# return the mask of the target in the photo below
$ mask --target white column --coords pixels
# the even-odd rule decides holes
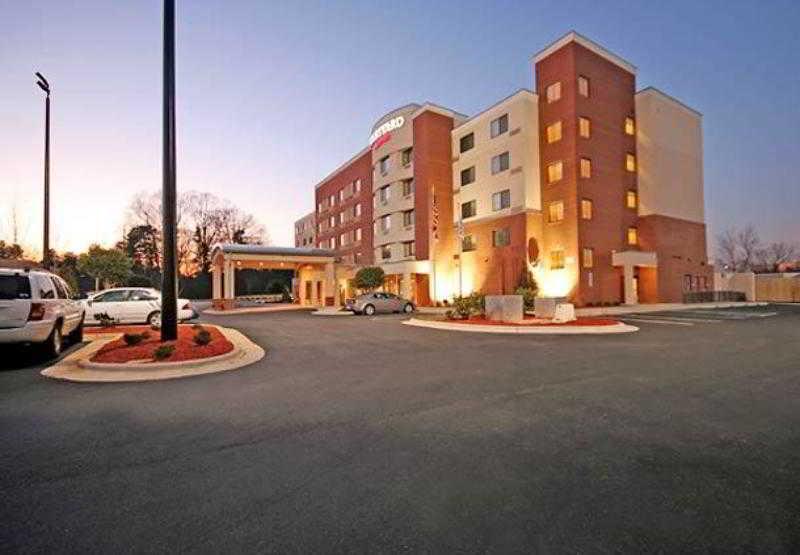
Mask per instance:
[[[401,278],[400,291],[399,290],[400,296],[406,299],[411,300],[412,290],[413,292],[412,283],[412,274],[408,272],[402,274]]]
[[[335,273],[335,268],[333,263],[328,263],[325,265],[323,285],[323,297],[320,301],[321,306],[325,306],[326,297],[334,297],[334,306],[339,306],[338,296],[336,288],[337,288]]]
[[[226,261],[225,272],[225,282],[224,287],[225,291],[224,296],[225,299],[235,299],[235,269],[233,263],[230,261]]]
[[[624,303],[627,305],[634,305],[638,303],[638,299],[634,287],[634,268],[632,264],[625,263],[623,267],[624,279]]]
[[[222,280],[221,269],[218,264],[212,264],[212,299],[216,300],[222,298]]]

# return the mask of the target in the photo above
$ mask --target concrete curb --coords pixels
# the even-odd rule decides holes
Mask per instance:
[[[615,316],[625,314],[640,314],[652,312],[660,312],[683,311],[710,309],[765,306],[770,303],[764,302],[747,301],[745,302],[723,302],[701,303],[670,303],[642,304],[627,306],[580,308],[576,309],[576,316]]]
[[[243,314],[272,313],[288,312],[306,310],[313,310],[315,307],[303,306],[299,305],[295,307],[282,307],[278,308],[270,307],[253,307],[237,308],[226,310],[221,310],[210,308],[201,312],[205,315],[222,316],[231,316]]]
[[[574,326],[554,325],[532,326],[506,326],[466,324],[429,320],[421,320],[412,318],[401,323],[412,326],[453,331],[502,334],[579,335],[615,334],[636,332],[639,328],[628,324],[620,323],[614,325],[598,326]]]
[[[153,381],[182,378],[231,370],[249,365],[263,358],[266,354],[264,350],[237,330],[216,326],[234,346],[233,351],[211,358],[194,361],[181,361],[169,363],[132,363],[124,364],[92,363],[84,364],[96,351],[114,337],[108,337],[96,340],[57,363],[43,370],[40,374],[49,378],[75,382],[101,383]]]
[[[345,316],[354,316],[354,313],[352,311],[334,310],[317,310],[311,313],[311,315],[318,316],[332,316],[336,317]]]

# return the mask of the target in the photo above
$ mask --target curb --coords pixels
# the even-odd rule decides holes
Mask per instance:
[[[341,311],[343,310],[331,311],[317,310],[311,313],[311,315],[318,316],[331,316],[335,317],[346,316],[354,316],[354,313],[351,311]]]
[[[555,325],[533,326],[504,326],[492,325],[458,324],[448,322],[412,319],[401,322],[406,325],[435,329],[464,332],[504,334],[555,335],[589,335],[612,334],[630,333],[638,331],[638,327],[622,323],[602,326],[563,326]]]

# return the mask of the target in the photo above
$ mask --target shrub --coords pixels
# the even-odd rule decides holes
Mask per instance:
[[[194,343],[199,346],[203,346],[207,345],[211,342],[212,338],[211,334],[208,330],[204,329],[199,329],[195,334],[193,338]]]
[[[163,344],[158,347],[154,350],[153,355],[156,360],[163,360],[168,358],[174,353],[175,349],[174,345],[167,344]]]
[[[538,293],[538,285],[531,272],[527,270],[524,270],[514,294],[523,296],[524,310],[534,310],[535,303],[535,299]]]
[[[137,345],[147,338],[149,337],[149,333],[146,332],[142,333],[124,333],[123,338],[124,342],[129,346],[133,346]]]
[[[116,323],[115,319],[108,315],[108,314],[104,312],[95,314],[95,318],[99,323],[101,327],[106,328],[113,327]]]
[[[357,288],[369,291],[373,290],[383,285],[385,275],[383,269],[374,266],[361,268],[356,274],[354,281]]]
[[[484,313],[484,295],[476,292],[466,296],[455,296],[452,304],[453,310],[450,315],[456,319],[466,319],[474,315],[480,315]]]

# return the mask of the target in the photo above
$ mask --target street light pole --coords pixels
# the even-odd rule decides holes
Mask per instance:
[[[49,215],[50,193],[49,179],[50,167],[50,86],[48,82],[41,73],[35,72],[38,79],[37,84],[46,94],[45,103],[45,141],[44,164],[44,191],[43,224],[43,250],[42,263],[45,268],[50,268],[49,225]]]
[[[175,113],[175,0],[164,0],[163,40],[163,140],[162,209],[163,219],[162,226],[163,262],[161,301],[161,341],[177,340],[177,275],[176,222],[177,217],[176,198],[176,136]]]

